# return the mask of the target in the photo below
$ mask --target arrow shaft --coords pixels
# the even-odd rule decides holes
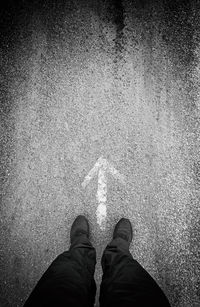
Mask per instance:
[[[107,186],[106,169],[106,165],[105,162],[99,170],[98,177],[98,187],[96,196],[98,203],[98,205],[96,213],[97,218],[97,222],[102,230],[105,229],[107,212],[106,204],[107,198]]]
[[[98,187],[96,197],[97,197],[97,201],[100,203],[105,203],[107,199],[107,184],[106,173],[105,175],[106,169],[103,167],[99,169],[98,178]]]

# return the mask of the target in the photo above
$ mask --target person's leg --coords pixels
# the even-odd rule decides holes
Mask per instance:
[[[148,307],[169,307],[170,305],[166,297],[161,289],[154,280],[131,255],[129,251],[130,243],[132,239],[132,228],[128,219],[121,219],[117,224],[114,230],[113,239],[110,244],[108,244],[103,254],[102,261],[103,274],[100,292],[100,307]]]
[[[24,307],[41,307],[46,306],[59,307],[70,306],[75,307],[84,306],[91,307],[94,305],[96,290],[96,285],[94,279],[94,275],[96,260],[96,252],[89,240],[89,226],[87,220],[82,216],[78,216],[72,225],[70,237],[71,237],[71,245],[69,251],[64,252],[56,258],[44,274],[25,303]]]

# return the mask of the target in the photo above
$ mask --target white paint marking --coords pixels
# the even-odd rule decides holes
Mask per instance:
[[[100,203],[105,203],[107,199],[107,182],[105,174],[106,170],[103,166],[102,168],[99,169],[98,178],[98,187],[96,197],[97,197],[97,201]]]
[[[121,181],[124,185],[125,183],[125,177],[121,174],[110,164],[108,165],[108,169],[115,179]]]
[[[67,122],[65,122],[65,127],[67,131],[70,131],[69,126]]]
[[[85,178],[82,184],[82,187],[85,188],[93,177],[98,173],[98,187],[96,195],[96,198],[98,202],[98,206],[96,211],[97,221],[97,222],[102,230],[104,230],[106,226],[107,208],[106,209],[107,193],[107,181],[106,172],[109,172],[108,171],[113,175],[115,179],[119,180],[123,183],[125,183],[125,179],[124,176],[119,173],[112,165],[108,163],[106,159],[100,157],[97,161],[94,166],[89,172],[87,176]]]
[[[104,203],[100,203],[97,208],[96,213],[97,218],[97,222],[99,225],[101,229],[101,230],[105,230],[106,226],[106,222],[107,212],[106,204]]]

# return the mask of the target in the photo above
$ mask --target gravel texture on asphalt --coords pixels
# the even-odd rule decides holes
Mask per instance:
[[[79,0],[59,1],[22,1],[6,3],[0,13],[0,83],[0,169],[1,173],[0,240],[0,306],[5,307],[21,307],[38,280],[54,258],[69,247],[69,233],[72,222],[78,214],[85,214],[91,224],[91,240],[97,250],[97,263],[95,277],[98,287],[96,307],[102,274],[100,263],[101,256],[106,245],[111,239],[114,225],[122,216],[131,219],[134,231],[131,253],[155,279],[164,291],[173,307],[200,307],[200,250],[199,245],[200,158],[200,84],[200,8],[197,1],[127,1]],[[84,189],[81,184],[100,156],[106,159],[126,178],[124,186],[108,173],[107,184],[107,223],[104,232],[100,229],[96,219],[97,202],[96,197],[98,177],[94,177]]]

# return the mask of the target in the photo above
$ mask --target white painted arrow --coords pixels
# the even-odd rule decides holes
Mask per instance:
[[[107,160],[102,157],[100,157],[97,161],[94,166],[89,172],[87,176],[85,178],[82,184],[82,187],[85,188],[93,177],[98,174],[98,187],[96,196],[98,203],[97,211],[96,212],[97,218],[97,222],[102,230],[105,229],[107,212],[106,208],[107,194],[107,180],[106,173],[109,172],[117,179],[121,181],[122,183],[126,183],[125,182],[124,176],[119,173]]]

